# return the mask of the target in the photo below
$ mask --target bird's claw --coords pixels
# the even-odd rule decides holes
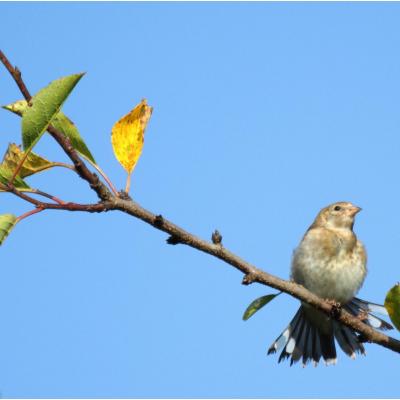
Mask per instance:
[[[366,322],[364,321],[368,320],[368,313],[364,310],[360,310],[359,315],[358,313],[357,318],[361,320],[362,322]]]
[[[330,315],[331,317],[336,319],[340,314],[342,307],[342,305],[338,302],[334,300],[330,299],[326,299],[326,302],[331,305],[332,309],[331,307]]]

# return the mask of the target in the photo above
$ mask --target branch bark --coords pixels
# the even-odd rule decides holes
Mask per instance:
[[[400,354],[400,341],[390,337],[369,327],[358,318],[353,316],[344,310],[339,309],[330,302],[320,298],[309,291],[299,284],[281,279],[262,270],[242,259],[222,246],[221,240],[206,241],[192,234],[175,224],[160,215],[155,215],[127,197],[121,196],[115,196],[109,192],[106,186],[99,180],[98,176],[89,170],[78,155],[67,138],[50,125],[48,131],[57,141],[73,162],[80,177],[86,180],[97,194],[101,201],[95,204],[85,204],[68,203],[58,204],[41,202],[17,190],[10,184],[9,191],[40,209],[94,212],[103,212],[111,210],[118,210],[141,220],[155,228],[170,235],[167,241],[170,244],[183,244],[208,254],[219,259],[235,268],[244,274],[243,284],[259,283],[286,293],[312,306],[361,334],[365,340],[382,346]],[[29,101],[31,97],[22,79],[20,71],[10,63],[0,50],[0,60],[12,76],[25,98]]]

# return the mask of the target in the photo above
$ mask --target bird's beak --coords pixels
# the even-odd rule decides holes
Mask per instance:
[[[356,215],[356,214],[362,210],[363,209],[357,206],[353,205],[350,209],[350,212],[352,216]]]

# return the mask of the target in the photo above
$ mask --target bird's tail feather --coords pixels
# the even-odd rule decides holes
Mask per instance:
[[[336,362],[336,352],[333,334],[323,334],[312,325],[305,316],[303,307],[301,306],[288,326],[284,331],[274,342],[268,350],[268,354],[272,354],[283,348],[278,361],[280,362],[290,357],[290,364],[296,363],[301,359],[304,366],[311,360],[317,365],[322,356],[328,365]]]
[[[267,354],[273,354],[282,348],[282,351],[279,357],[279,362],[284,360],[290,358],[290,365],[297,362],[301,359],[304,366],[311,360],[316,366],[322,357],[328,365],[336,363],[336,357],[335,338],[343,351],[352,358],[355,358],[356,353],[365,354],[365,349],[358,336],[354,331],[336,321],[332,320],[332,324],[331,333],[323,333],[312,324],[307,317],[302,306],[301,306],[288,326],[282,333],[273,343],[269,349]],[[368,325],[374,328],[384,330],[393,328],[390,324],[375,316],[369,313],[374,312],[386,313],[384,307],[373,303],[366,302],[355,297],[343,307],[356,317],[361,313],[365,314],[364,322]]]
[[[393,326],[380,318],[370,313],[377,313],[385,315],[388,315],[387,311],[384,306],[362,300],[358,298],[354,298],[343,307],[354,316],[358,316],[364,312],[365,316],[364,322],[371,327],[377,329],[384,330],[388,330],[393,329]]]
[[[350,357],[355,360],[356,353],[359,353],[365,355],[365,350],[363,344],[359,340],[357,334],[349,328],[335,321],[333,321],[334,336],[342,350]]]

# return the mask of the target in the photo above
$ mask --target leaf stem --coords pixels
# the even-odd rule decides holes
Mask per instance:
[[[19,222],[24,219],[30,216],[38,213],[44,210],[43,208],[39,207],[36,208],[27,212],[23,214],[18,217],[17,216],[16,222]]]
[[[128,195],[130,189],[131,181],[131,173],[128,173],[127,179],[126,182],[125,191]]]
[[[118,196],[118,192],[117,190],[111,181],[102,169],[95,163],[87,157],[81,153],[80,152],[80,156],[83,158],[93,166],[96,170],[103,178],[110,188],[114,194],[114,195]]]
[[[76,171],[75,167],[73,165],[61,162],[52,162],[53,166],[63,167],[69,169],[73,171]]]
[[[15,179],[23,166],[27,158],[30,153],[30,149],[29,151],[25,152],[23,157],[21,160],[18,164],[9,182],[13,184]],[[63,167],[69,169],[73,171],[76,171],[74,166],[66,163],[60,162],[53,162],[47,167],[42,170],[46,170],[56,166],[59,167]]]

